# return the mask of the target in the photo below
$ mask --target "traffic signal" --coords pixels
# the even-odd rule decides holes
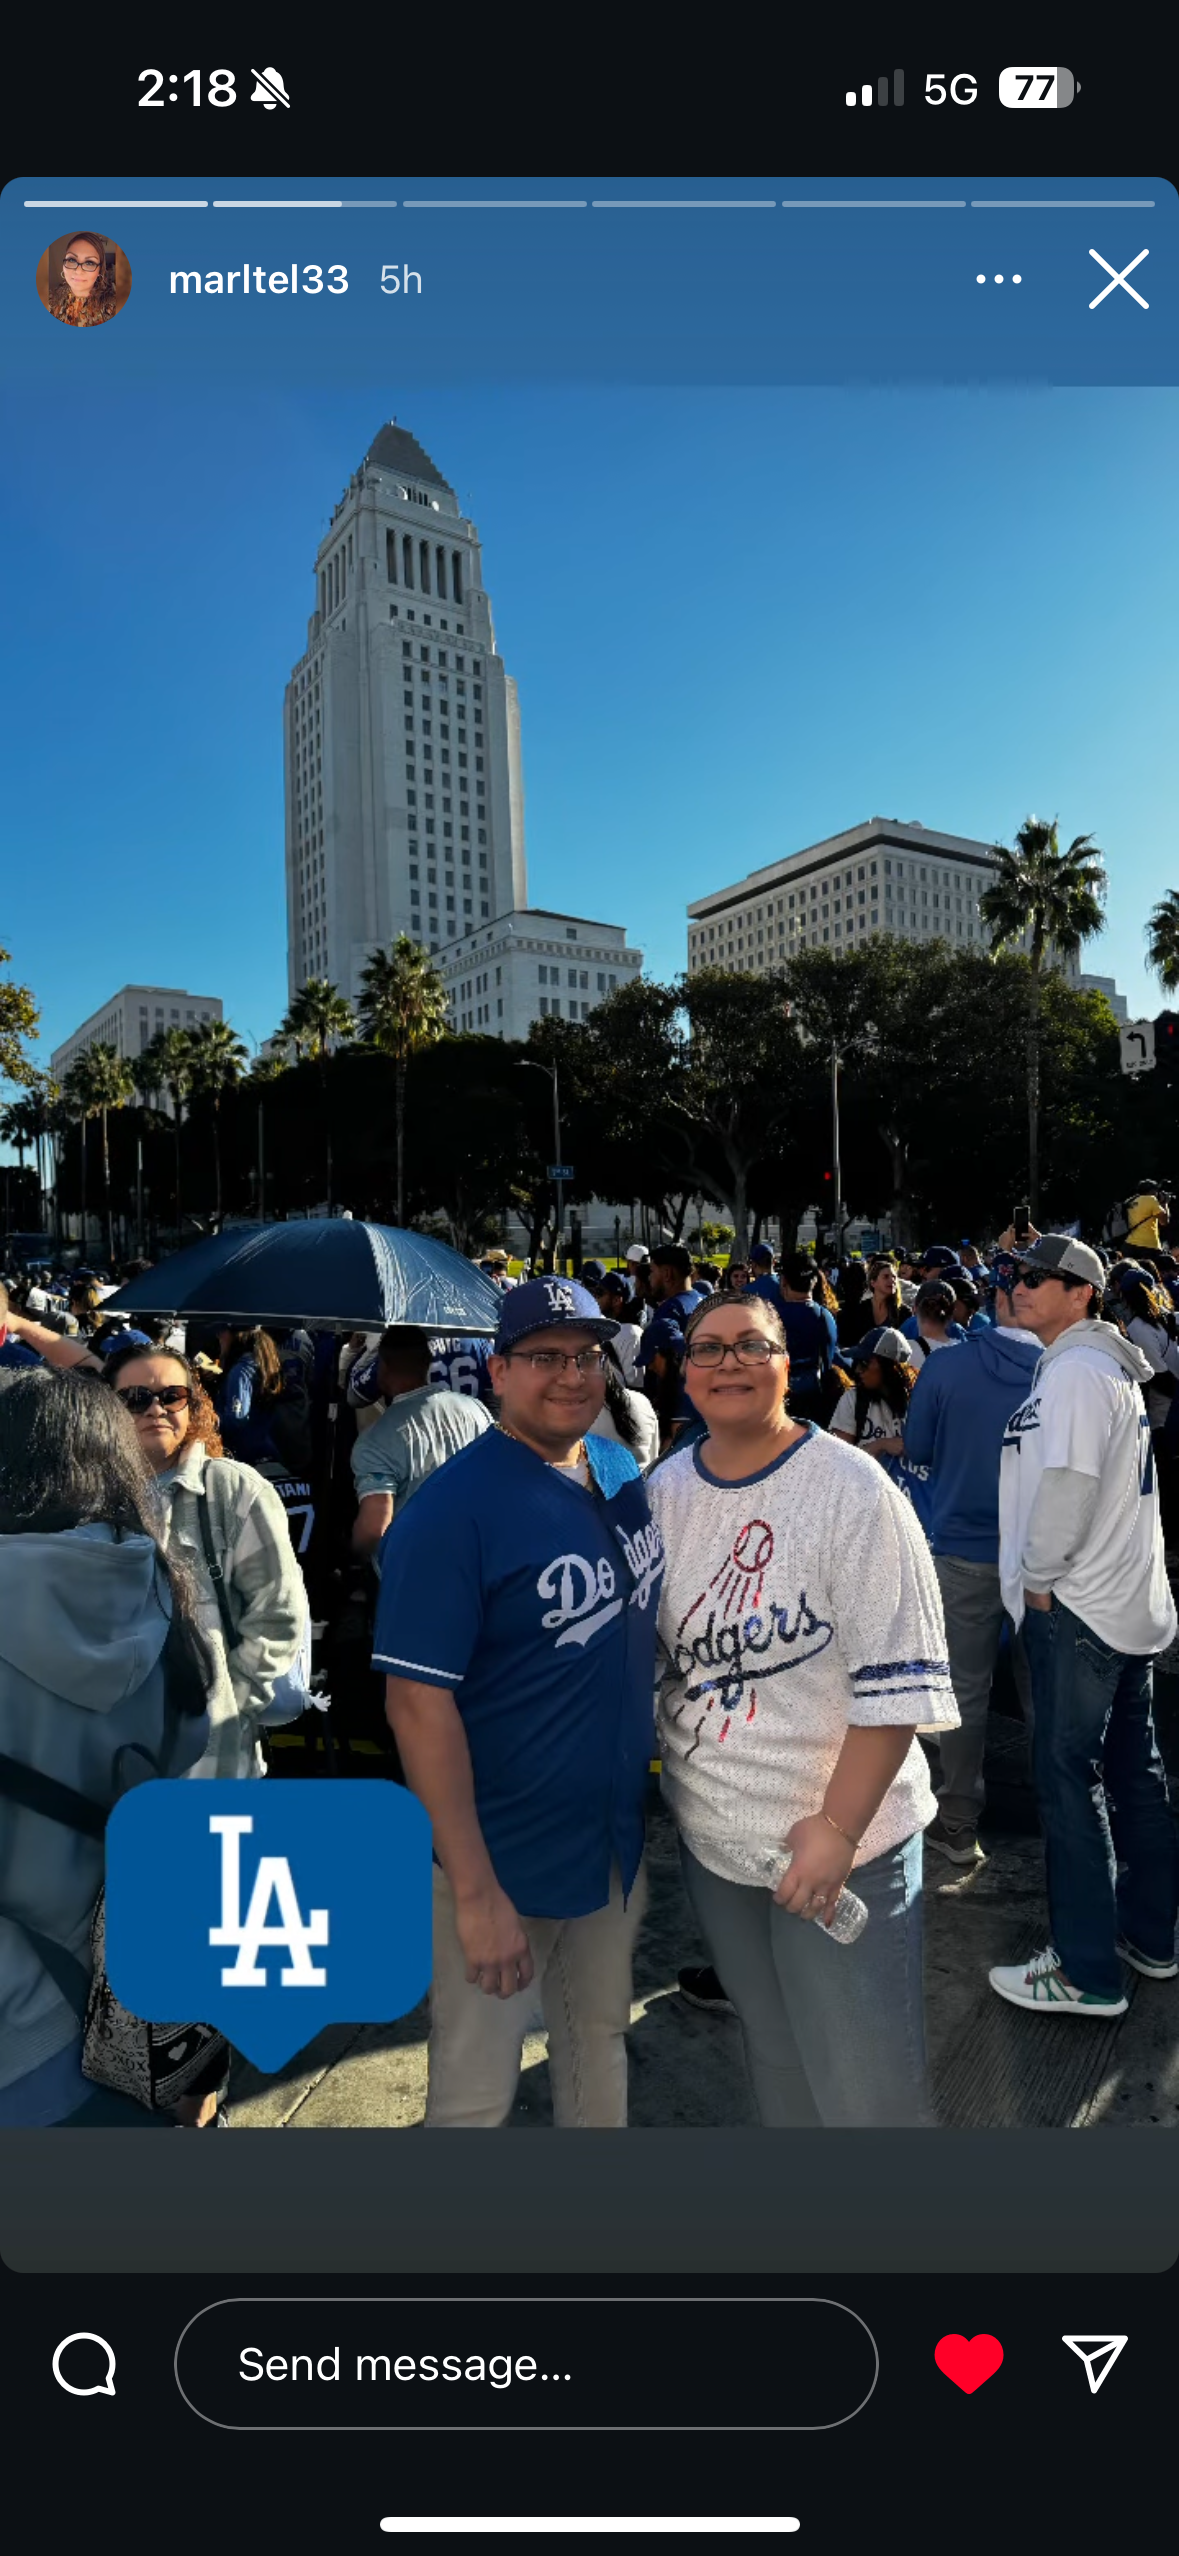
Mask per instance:
[[[1155,1060],[1156,1070],[1161,1070],[1168,1079],[1173,1076],[1179,1061],[1179,1014],[1170,1009],[1161,1011],[1154,1021]]]

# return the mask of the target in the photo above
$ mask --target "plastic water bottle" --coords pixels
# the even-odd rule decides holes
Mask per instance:
[[[812,1920],[820,1933],[838,1945],[845,1946],[854,1943],[862,1933],[869,1920],[869,1911],[865,1903],[845,1885],[840,1893],[830,1923],[822,1919]],[[768,1850],[759,1860],[763,1874],[769,1888],[774,1891],[794,1860],[788,1849]]]

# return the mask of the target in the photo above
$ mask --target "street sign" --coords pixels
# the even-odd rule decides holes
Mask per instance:
[[[568,1164],[547,1166],[547,1176],[550,1181],[567,1183],[572,1181],[575,1176],[574,1166]]]
[[[1148,1018],[1120,1024],[1121,1069],[1124,1074],[1137,1075],[1153,1069],[1155,1062],[1155,1025],[1153,1019]]]

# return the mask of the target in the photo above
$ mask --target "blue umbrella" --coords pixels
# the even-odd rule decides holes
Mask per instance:
[[[495,1333],[503,1298],[491,1281],[449,1246],[419,1233],[348,1219],[319,1219],[231,1227],[166,1259],[107,1297],[103,1312],[170,1314],[246,1327],[261,1323],[320,1325],[340,1330],[380,1330],[390,1324],[416,1325],[435,1333]]]

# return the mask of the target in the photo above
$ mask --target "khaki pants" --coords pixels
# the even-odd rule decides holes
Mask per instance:
[[[620,1873],[614,1868],[608,1905],[592,1914],[565,1920],[523,1918],[532,1953],[548,2042],[554,2117],[557,2128],[625,2128],[627,2121],[627,2066],[625,2034],[630,2018],[633,1947],[648,1895],[642,1865],[624,1908]],[[434,1975],[432,1984],[426,2127],[498,2128],[506,2121],[516,2095],[524,2038],[535,2011],[533,1989],[500,2000],[468,1982],[455,1922],[453,1891],[441,1869],[434,1868]]]

